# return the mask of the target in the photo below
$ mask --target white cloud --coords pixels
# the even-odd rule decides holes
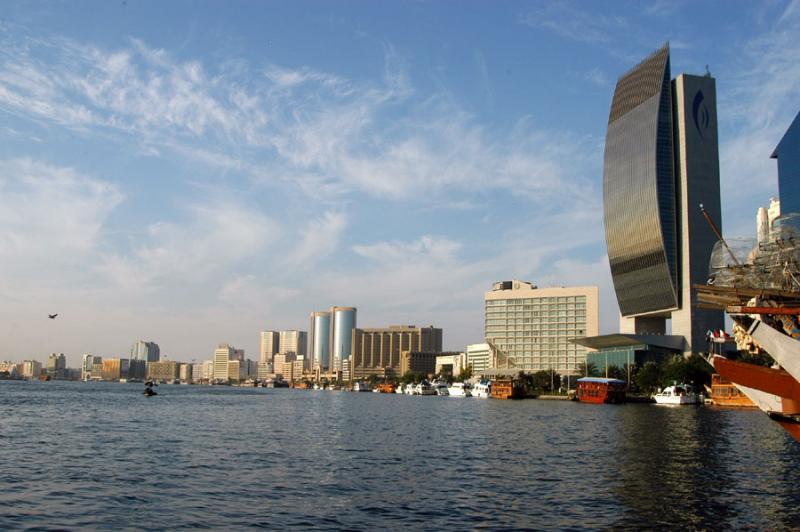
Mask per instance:
[[[308,269],[320,261],[337,251],[341,237],[347,225],[347,216],[341,212],[326,211],[321,217],[310,220],[301,231],[299,243],[289,254],[287,263],[293,267]]]

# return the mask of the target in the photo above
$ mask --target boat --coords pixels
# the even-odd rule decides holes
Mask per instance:
[[[371,390],[370,386],[365,382],[361,381],[357,381],[353,386],[353,387],[352,391],[357,392],[370,392]]]
[[[584,377],[577,380],[576,397],[578,401],[586,403],[605,404],[603,403],[616,404],[624,403],[626,399],[626,392],[627,382],[618,379],[593,377]]]
[[[525,395],[524,385],[521,381],[513,379],[497,379],[492,382],[490,397],[496,399],[523,399]]]
[[[744,408],[757,408],[756,404],[741,390],[732,382],[725,379],[717,372],[712,375],[712,382],[710,387],[706,386],[711,404],[718,406]]]
[[[376,391],[380,393],[396,393],[396,388],[394,384],[390,383],[383,383],[377,386],[374,391]]]
[[[469,386],[462,382],[455,382],[448,388],[449,396],[454,397],[471,397],[472,395]]]
[[[485,381],[481,380],[475,385],[472,390],[472,396],[479,398],[489,398],[491,393],[491,381]]]
[[[448,388],[448,384],[443,381],[434,381],[431,385],[435,395],[442,396],[448,396],[449,394]]]
[[[397,394],[401,394],[401,395],[405,393],[404,390],[404,385],[400,384],[398,384],[395,390],[396,395]]]
[[[418,395],[424,395],[422,396],[436,395],[436,392],[433,388],[430,383],[426,381],[422,381],[414,387],[413,395]]]
[[[404,388],[404,393],[407,395],[414,395],[415,384],[411,383],[407,383]]]
[[[693,386],[688,384],[674,384],[674,385],[663,388],[662,391],[652,397],[657,404],[666,405],[689,405],[700,404],[702,400],[701,396],[695,393]]]

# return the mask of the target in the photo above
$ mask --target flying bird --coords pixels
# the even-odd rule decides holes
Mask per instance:
[[[48,314],[49,319],[54,319],[58,316],[57,312],[56,314]]]

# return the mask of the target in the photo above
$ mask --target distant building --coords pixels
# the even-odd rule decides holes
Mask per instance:
[[[310,316],[310,320],[308,342],[308,350],[310,369],[314,370],[319,367],[323,372],[330,369],[331,320],[331,312],[312,312]]]
[[[160,348],[155,342],[151,342],[140,340],[136,341],[131,348],[130,359],[133,360],[140,360],[148,362],[160,361]]]
[[[243,349],[233,349],[232,361],[233,360],[237,360],[241,362],[245,362],[245,350]]]
[[[162,361],[148,362],[147,367],[147,378],[153,380],[165,380],[167,381],[179,379],[179,363],[176,361],[166,360],[168,361]]]
[[[101,376],[103,380],[110,381],[116,381],[122,378],[128,378],[129,360],[117,358],[115,359],[102,359],[102,371]]]
[[[179,365],[179,377],[182,383],[185,382],[193,382],[193,364],[183,363]]]
[[[477,373],[489,368],[491,363],[491,353],[489,344],[485,343],[467,345],[467,364],[472,367],[473,372]]]
[[[800,213],[800,113],[798,113],[771,156],[778,160],[778,180],[780,200],[784,214]]]
[[[351,363],[352,379],[361,379],[371,375],[389,376],[400,375],[401,355],[402,351],[440,352],[442,348],[442,329],[433,327],[417,327],[413,325],[394,325],[384,328],[378,328],[352,329],[352,354]]]
[[[280,334],[276,331],[260,331],[259,354],[259,362],[263,364],[267,362],[272,363],[274,355],[279,352],[280,340]]]
[[[456,377],[463,372],[468,365],[466,353],[459,353],[457,354],[450,354],[438,356],[436,357],[435,368],[435,374],[447,374]]]
[[[288,355],[293,354],[297,357],[305,357],[307,348],[307,331],[291,330],[280,331],[279,338],[279,354]]]
[[[234,358],[234,353],[235,349],[231,346],[227,344],[220,344],[214,352],[213,380],[217,380],[224,381],[228,379],[229,370],[228,369],[228,362]]]
[[[192,364],[192,381],[197,383],[202,382],[206,383],[213,379],[214,364],[213,360],[206,361]]]
[[[51,353],[48,358],[46,369],[47,375],[55,379],[62,379],[65,377],[66,363],[66,356],[62,353]]]
[[[0,373],[4,374],[8,372],[8,377],[13,378],[17,378],[21,376],[21,372],[18,363],[8,361],[4,361],[0,363]]]
[[[229,381],[234,382],[239,382],[245,380],[245,367],[244,363],[239,360],[235,359],[233,360],[229,360],[227,364],[228,372],[226,377]]]
[[[37,378],[41,375],[42,371],[42,365],[40,362],[33,360],[25,360],[22,364],[22,377],[27,378]]]
[[[293,362],[297,360],[298,357],[293,353],[286,354],[279,354],[275,355],[274,360],[274,371],[275,375],[284,375],[284,366]]]
[[[357,311],[355,307],[332,307],[330,310],[331,318],[330,341],[329,353],[331,354],[333,370],[351,371],[349,362],[352,352],[352,332],[356,327],[357,319]],[[343,363],[347,360],[347,364]]]
[[[586,361],[586,348],[569,342],[573,339],[597,335],[599,326],[598,309],[599,290],[596,286],[539,288],[527,282],[515,280],[494,283],[492,290],[485,293],[485,335],[492,351],[492,361],[489,367],[533,372],[541,370],[554,370],[562,374],[575,374],[577,365]]]
[[[405,351],[401,353],[400,362],[400,371],[399,375],[404,375],[410,372],[428,375],[433,375],[436,371],[436,362],[438,357],[459,355],[461,353],[455,352],[432,352],[414,351]]]
[[[98,356],[93,356],[89,354],[82,354],[81,377],[82,380],[98,380],[102,378],[102,357]]]
[[[149,363],[145,360],[128,360],[128,370],[127,379],[145,379],[147,375],[147,365]]]

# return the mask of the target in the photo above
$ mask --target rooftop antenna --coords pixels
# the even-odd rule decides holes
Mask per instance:
[[[705,65],[706,71],[705,77],[711,77],[711,74],[709,69],[709,65],[707,64]]]

